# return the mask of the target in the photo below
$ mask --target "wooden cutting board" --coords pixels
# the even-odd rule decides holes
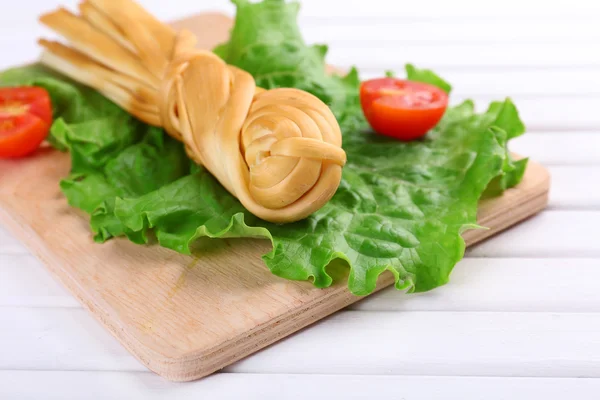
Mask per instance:
[[[286,281],[271,274],[259,257],[270,249],[269,242],[262,240],[205,240],[200,257],[188,257],[157,246],[139,246],[121,238],[101,245],[93,242],[86,217],[68,205],[59,188],[59,180],[68,174],[70,167],[69,155],[44,148],[31,158],[15,161],[0,161],[0,223],[6,226],[41,259],[54,276],[133,354],[151,370],[170,380],[187,381],[208,375],[360,299],[347,291],[345,277],[340,277],[331,288],[315,289],[311,283]],[[500,197],[480,202],[479,223],[491,229],[465,232],[467,244],[472,245],[542,210],[547,204],[550,178],[547,169],[531,161],[522,183]],[[227,38],[231,21],[223,15],[204,14],[177,23],[178,27],[185,27],[197,33],[201,47],[209,48]],[[394,279],[387,271],[379,278],[378,289],[390,285]]]

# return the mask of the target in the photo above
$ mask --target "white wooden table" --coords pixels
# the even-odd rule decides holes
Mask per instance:
[[[405,62],[433,68],[455,85],[454,101],[473,97],[482,108],[491,100],[510,95],[519,107],[530,132],[512,143],[512,149],[549,166],[553,180],[549,209],[538,216],[474,248],[456,268],[448,285],[429,293],[407,296],[388,289],[204,380],[186,384],[171,384],[147,371],[58,285],[35,258],[0,226],[0,399],[143,399],[224,398],[265,399],[370,398],[385,397],[411,400],[462,399],[597,399],[600,395],[600,9],[597,0],[540,2],[526,0],[510,1],[424,0],[416,2],[373,0],[305,0],[300,21],[307,41],[330,43],[329,63],[342,66],[359,65],[365,78],[381,75],[385,69],[400,70]],[[19,0],[4,3],[0,15],[0,69],[33,60],[38,55],[35,38],[48,32],[36,23],[37,14],[60,3],[73,6],[74,0]],[[165,20],[215,8],[232,14],[234,8],[224,0],[184,1],[144,0],[145,6]]]

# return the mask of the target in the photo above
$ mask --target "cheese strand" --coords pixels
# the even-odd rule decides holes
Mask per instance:
[[[264,220],[277,223],[293,222],[305,218],[323,206],[333,195],[339,185],[346,155],[341,146],[340,128],[332,112],[321,100],[304,91],[288,88],[265,90],[257,87],[250,73],[230,65],[211,52],[195,49],[196,36],[187,31],[178,32],[157,20],[131,0],[88,0],[80,5],[80,16],[61,9],[44,15],[39,19],[70,42],[70,46],[44,40],[39,40],[45,50],[40,61],[71,78],[94,88],[145,123],[163,127],[169,135],[184,143],[188,156],[206,169],[253,214]]]

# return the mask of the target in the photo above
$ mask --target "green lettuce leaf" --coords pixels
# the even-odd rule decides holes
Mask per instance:
[[[91,226],[97,242],[126,233],[126,228],[114,214],[114,205],[117,197],[133,198],[151,192],[189,173],[191,164],[185,155],[182,145],[164,134],[162,130],[142,123],[94,90],[79,84],[39,64],[25,67],[10,69],[0,74],[0,86],[19,85],[40,86],[46,88],[51,97],[55,120],[51,128],[49,142],[58,149],[70,151],[71,165],[71,174],[60,182],[61,188],[70,204],[92,215]]]
[[[326,268],[334,260],[341,259],[350,265],[349,288],[354,293],[360,295],[372,293],[379,273],[389,269],[396,277],[396,287],[412,291],[425,291],[446,283],[453,266],[463,257],[465,244],[460,234],[465,227],[475,225],[478,199],[491,180],[501,173],[505,155],[506,132],[498,127],[492,110],[480,115],[474,113],[473,103],[467,102],[451,110],[442,122],[424,142],[403,143],[389,140],[367,133],[359,135],[345,146],[350,163],[345,167],[341,186],[331,201],[307,219],[293,224],[277,225],[258,220],[250,214],[204,170],[139,198],[118,201],[115,213],[132,230],[141,233],[144,238],[153,229],[161,245],[189,255],[193,241],[202,236],[215,237],[260,236],[272,239],[273,251],[264,256],[264,261],[274,274],[289,279],[312,279],[317,287],[328,287],[333,281]]]
[[[358,74],[355,68],[345,76],[327,73],[325,59],[328,49],[326,45],[307,46],[303,39],[296,21],[300,5],[295,2],[286,2],[282,0],[268,0],[258,3],[252,3],[246,0],[232,0],[237,7],[235,21],[229,41],[215,48],[214,52],[230,64],[237,66],[251,73],[259,86],[267,89],[281,87],[292,87],[307,91],[318,97],[331,108],[342,128],[343,132],[351,131],[364,121],[358,113],[361,109],[351,108],[359,105],[358,89],[359,83]]]
[[[142,124],[96,92],[37,65],[0,73],[0,85],[39,85],[48,89],[53,99],[56,120],[51,130],[51,141],[56,147],[71,152],[72,173],[61,182],[61,187],[70,204],[91,214],[91,226],[97,241],[102,242],[114,236],[126,235],[133,242],[143,244],[157,240],[160,245],[188,255],[193,251],[193,243],[200,238],[255,237],[270,239],[274,248],[262,258],[273,273],[284,278],[298,280],[312,279],[316,287],[328,287],[334,279],[330,266],[344,264],[349,267],[348,285],[353,294],[362,295],[373,292],[378,275],[387,270],[394,274],[398,290],[425,291],[446,283],[453,267],[464,255],[465,244],[460,233],[475,226],[478,201],[483,196],[498,195],[521,180],[527,160],[513,160],[508,153],[507,141],[525,132],[516,108],[510,100],[492,103],[486,112],[477,114],[471,101],[449,108],[441,122],[421,140],[407,143],[396,141],[371,133],[360,108],[358,72],[354,69],[344,76],[326,74],[325,63],[326,46],[306,46],[296,23],[298,5],[280,0],[266,0],[260,3],[236,0],[238,10],[230,41],[214,49],[226,61],[250,72],[262,88],[297,87],[315,94],[331,107],[342,128],[348,160],[339,189],[329,203],[308,218],[292,224],[280,225],[265,222],[252,215],[203,168],[192,164],[186,156],[182,146],[159,129]],[[436,85],[449,92],[452,86],[431,71],[407,65],[407,78]]]
[[[514,160],[508,148],[508,141],[525,133],[525,127],[519,117],[517,109],[509,98],[503,102],[494,102],[491,104],[488,112],[496,119],[496,125],[502,128],[507,133],[507,139],[504,145],[505,156],[502,171],[487,187],[482,196],[484,198],[495,197],[501,195],[505,190],[518,184],[523,178],[528,162],[527,158]]]
[[[452,90],[452,86],[447,82],[432,71],[427,69],[419,69],[411,64],[407,64],[405,67],[408,80],[418,82],[427,83],[438,87],[444,91],[449,94]]]

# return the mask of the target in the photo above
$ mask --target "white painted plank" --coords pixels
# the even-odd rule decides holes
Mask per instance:
[[[300,20],[302,24],[318,25],[328,32],[323,20],[329,22],[355,23],[358,27],[367,26],[373,31],[373,24],[366,25],[365,20],[376,18],[383,19],[384,25],[396,24],[401,29],[403,24],[427,23],[422,30],[376,31],[389,35],[404,36],[408,34],[415,36],[431,35],[438,29],[445,32],[452,31],[451,25],[462,25],[473,29],[469,32],[466,28],[453,27],[462,34],[495,35],[500,34],[483,32],[487,30],[499,30],[506,36],[510,37],[512,31],[522,38],[528,35],[540,35],[535,37],[557,37],[561,35],[569,37],[592,36],[598,32],[593,26],[594,16],[598,15],[598,6],[591,0],[559,1],[550,3],[541,8],[533,2],[524,2],[517,0],[504,1],[502,10],[474,0],[460,0],[449,4],[443,0],[429,0],[412,3],[399,3],[393,0],[376,0],[366,3],[360,0],[330,0],[326,1],[314,0],[301,0]],[[136,0],[155,15],[166,21],[205,11],[218,11],[233,15],[236,8],[228,0],[204,0],[200,2],[186,2],[166,3],[162,0]],[[34,20],[42,12],[62,5],[75,11],[78,0],[29,0],[25,3],[14,3],[10,8],[11,19],[6,22],[17,22],[21,23]],[[527,26],[538,26],[539,33],[529,31]],[[504,19],[512,22],[509,26],[501,24]],[[358,29],[363,34],[368,35],[367,29]]]
[[[366,311],[396,310],[401,311],[526,311],[551,312],[600,312],[600,297],[597,283],[600,279],[600,259],[560,258],[551,259],[539,258],[522,259],[518,258],[465,258],[455,268],[448,284],[431,292],[406,295],[392,288],[354,304],[350,309]],[[2,261],[8,258],[0,255],[0,276],[4,277],[0,283],[0,307],[26,307],[47,308],[60,307],[81,308],[80,304],[52,278],[42,265],[30,256],[13,257],[14,264],[4,269]],[[508,287],[511,295],[506,296]]]
[[[561,97],[565,95],[570,96],[577,95],[582,96],[600,93],[600,72],[595,68],[570,68],[530,69],[489,69],[482,70],[472,69],[466,70],[447,68],[440,68],[434,71],[453,85],[453,95],[466,96],[509,96],[527,95],[531,97],[538,95]],[[384,75],[386,68],[362,70],[360,75],[363,80],[380,77]],[[403,67],[394,71],[397,77],[405,77],[405,72]]]
[[[600,312],[600,295],[597,284],[600,280],[600,259],[548,259],[540,258],[532,259],[510,258],[491,259],[485,258],[467,258],[459,262],[452,272],[449,283],[444,286],[428,292],[405,295],[393,288],[386,289],[355,304],[349,309],[365,311],[482,311],[505,312]]]
[[[466,250],[467,257],[572,257],[577,258],[600,257],[600,243],[598,231],[600,224],[600,211],[545,211],[511,228],[506,231]]]
[[[474,100],[478,110],[484,111],[491,101],[502,100],[506,97],[510,97],[516,105],[521,117],[529,132],[551,130],[600,130],[600,115],[597,111],[600,107],[600,95],[585,97],[572,96],[566,97],[562,96],[532,97],[509,94],[505,96],[451,96],[451,103],[456,104],[470,98]]]
[[[344,67],[355,65],[359,68],[398,68],[409,62],[429,68],[450,67],[512,67],[538,67],[542,68],[562,66],[579,66],[600,67],[600,54],[591,51],[592,45],[585,43],[558,43],[520,44],[503,43],[481,44],[438,44],[427,46],[412,44],[404,44],[400,46],[388,46],[376,43],[350,45],[343,45],[339,44],[330,48],[327,59],[330,64]]]
[[[546,19],[516,19],[512,17],[492,19],[479,19],[457,20],[449,18],[436,20],[384,18],[375,21],[369,18],[346,19],[330,16],[323,18],[302,17],[299,21],[302,34],[308,43],[326,43],[334,46],[341,44],[354,45],[360,43],[377,43],[397,46],[398,48],[407,43],[416,43],[426,45],[446,43],[542,43],[546,42],[563,43],[591,42],[600,38],[600,27],[593,19],[563,20],[558,24],[556,20]]]
[[[525,2],[517,0],[508,0],[503,2],[502,7],[490,7],[487,3],[474,0],[460,0],[449,3],[442,0],[430,0],[408,3],[391,0],[373,0],[367,3],[362,0],[301,0],[301,6],[300,15],[308,17],[366,18],[381,17],[407,19],[459,19],[488,18],[492,19],[505,18],[540,18],[544,17],[565,18],[591,18],[598,14],[599,9],[597,4],[592,0],[576,0],[572,1],[564,0],[555,1],[544,7],[540,7],[534,2]],[[163,15],[167,18],[174,17],[180,13],[212,9],[234,12],[229,3],[222,0],[205,0],[201,3],[178,7],[175,11],[161,0],[141,0],[146,7],[157,15]]]
[[[378,374],[488,376],[587,377],[600,377],[600,313],[392,312],[342,311],[226,369],[230,372],[257,373]],[[136,361],[82,309],[41,309],[1,308],[0,313],[1,369],[144,371],[144,367]]]
[[[364,67],[395,68],[406,62],[434,66],[504,66],[599,65],[597,53],[589,50],[600,34],[594,15],[600,16],[595,5],[588,6],[586,1],[579,1],[581,8],[570,3],[566,10],[558,6],[535,8],[534,18],[526,17],[526,11],[519,1],[501,8],[508,13],[504,16],[497,8],[468,1],[463,6],[457,5],[449,8],[453,13],[447,14],[447,3],[442,0],[430,0],[411,6],[388,0],[376,0],[376,4],[367,5],[362,1],[352,2],[304,0],[300,19],[303,32],[309,42],[324,42],[332,45],[332,63],[342,66],[357,64]],[[0,57],[0,69],[37,59],[40,50],[35,40],[41,36],[53,38],[53,34],[39,24],[36,17],[42,12],[64,4],[73,10],[77,2],[73,0],[31,0],[21,7],[16,4],[10,9],[10,17],[0,28],[0,48],[6,56]],[[171,20],[198,12],[219,10],[233,16],[234,7],[226,0],[209,0],[201,3],[179,2],[174,6],[159,0],[141,1],[150,11],[164,20]],[[491,8],[495,12],[486,19],[479,11],[489,12]],[[422,46],[423,42],[431,44],[447,42],[443,45]],[[555,19],[543,18],[546,12]]]
[[[561,0],[548,2],[547,6],[541,7],[533,1],[507,0],[503,2],[501,7],[490,7],[490,3],[473,0],[460,0],[449,2],[442,0],[428,0],[410,3],[387,0],[372,0],[367,3],[362,0],[302,0],[301,14],[309,16],[329,16],[334,15],[338,17],[379,17],[383,16],[406,19],[415,18],[431,19],[442,18],[464,19],[478,17],[496,18],[516,17],[523,18],[560,17],[564,18],[573,17],[592,17],[597,16],[600,9],[597,2],[590,0]],[[209,0],[205,4],[213,4],[221,0]]]
[[[73,297],[56,281],[52,277],[40,262],[31,255],[0,255],[0,297],[0,307],[10,306],[19,307],[71,307],[80,308],[81,306],[74,297]]]
[[[595,377],[600,369],[600,336],[600,314],[518,313],[388,312],[357,312],[340,312],[318,324],[226,369],[231,372],[292,373],[354,373],[369,374],[502,376]]]
[[[509,146],[512,151],[530,158],[545,165],[600,165],[600,130],[596,131],[578,132],[569,131],[557,132],[548,131],[542,132],[529,132],[522,136],[511,141]]]
[[[550,209],[591,209],[600,210],[600,186],[594,183],[600,181],[600,166],[588,166],[584,167],[568,166],[554,166],[549,168],[551,176],[552,182],[549,205]],[[598,160],[600,164],[600,158]]]
[[[0,369],[94,370],[142,371],[146,369],[126,351],[104,328],[82,309],[61,308],[57,309],[34,309],[18,307],[2,307],[0,313]]]
[[[350,309],[368,311],[378,310],[419,311],[492,311],[585,312],[600,312],[600,297],[597,283],[600,279],[600,259],[560,258],[555,259],[535,258],[528,259],[510,258],[489,259],[485,258],[466,258],[456,266],[447,285],[426,293],[406,295],[392,288],[383,291],[357,303]],[[53,280],[41,264],[29,256],[12,257],[15,263],[8,268],[3,268],[2,263],[7,257],[0,256],[0,276],[4,277],[0,283],[0,307],[20,307],[53,308],[60,307],[81,308],[80,304],[57,283]],[[508,287],[511,295],[506,296]]]
[[[225,0],[204,0],[201,2],[189,2],[185,1],[167,2],[163,0],[135,0],[153,14],[162,20],[169,21],[188,16],[199,12],[214,11],[218,11],[233,15],[235,8],[231,1]],[[52,10],[58,7],[64,7],[76,12],[80,0],[28,0],[25,2],[14,2],[11,6],[3,15],[6,29],[14,23],[14,27],[19,28],[20,24],[27,23],[33,28],[41,25],[37,22],[37,18],[41,13]]]
[[[490,7],[488,3],[475,0],[457,0],[450,3],[443,0],[426,0],[418,2],[409,3],[390,0],[372,0],[366,4],[363,0],[301,0],[301,15],[309,17],[365,18],[378,17],[409,19],[440,19],[447,18],[453,20],[471,19],[484,17],[492,19],[507,18],[519,19],[552,17],[557,18],[574,18],[591,19],[599,13],[598,4],[592,0],[561,0],[550,2],[542,8],[536,2],[515,0],[506,0],[502,3],[502,7]],[[204,0],[200,2],[177,2],[175,6],[162,0],[137,0],[155,15],[167,20],[199,11],[216,10],[233,13],[234,8],[229,1],[221,0]],[[64,4],[72,7],[76,4],[76,0],[29,0],[29,10],[36,10],[51,8],[59,4]],[[26,6],[21,9],[27,10]]]
[[[0,224],[0,254],[22,254],[27,252],[24,246],[18,241]]]
[[[367,399],[373,396],[395,398],[400,394],[404,400],[504,400],[508,398],[515,400],[529,400],[533,399],[560,400],[571,398],[582,400],[595,400],[600,388],[600,379],[556,378],[455,377],[439,376],[384,376],[328,375],[256,374],[233,374],[219,373],[198,381],[182,384],[168,382],[148,373],[137,373],[70,371],[0,371],[0,398],[15,400],[77,400],[90,398],[92,392],[94,400],[150,400],[167,398],[171,400],[198,398],[262,400],[275,399],[303,400],[308,399]]]

